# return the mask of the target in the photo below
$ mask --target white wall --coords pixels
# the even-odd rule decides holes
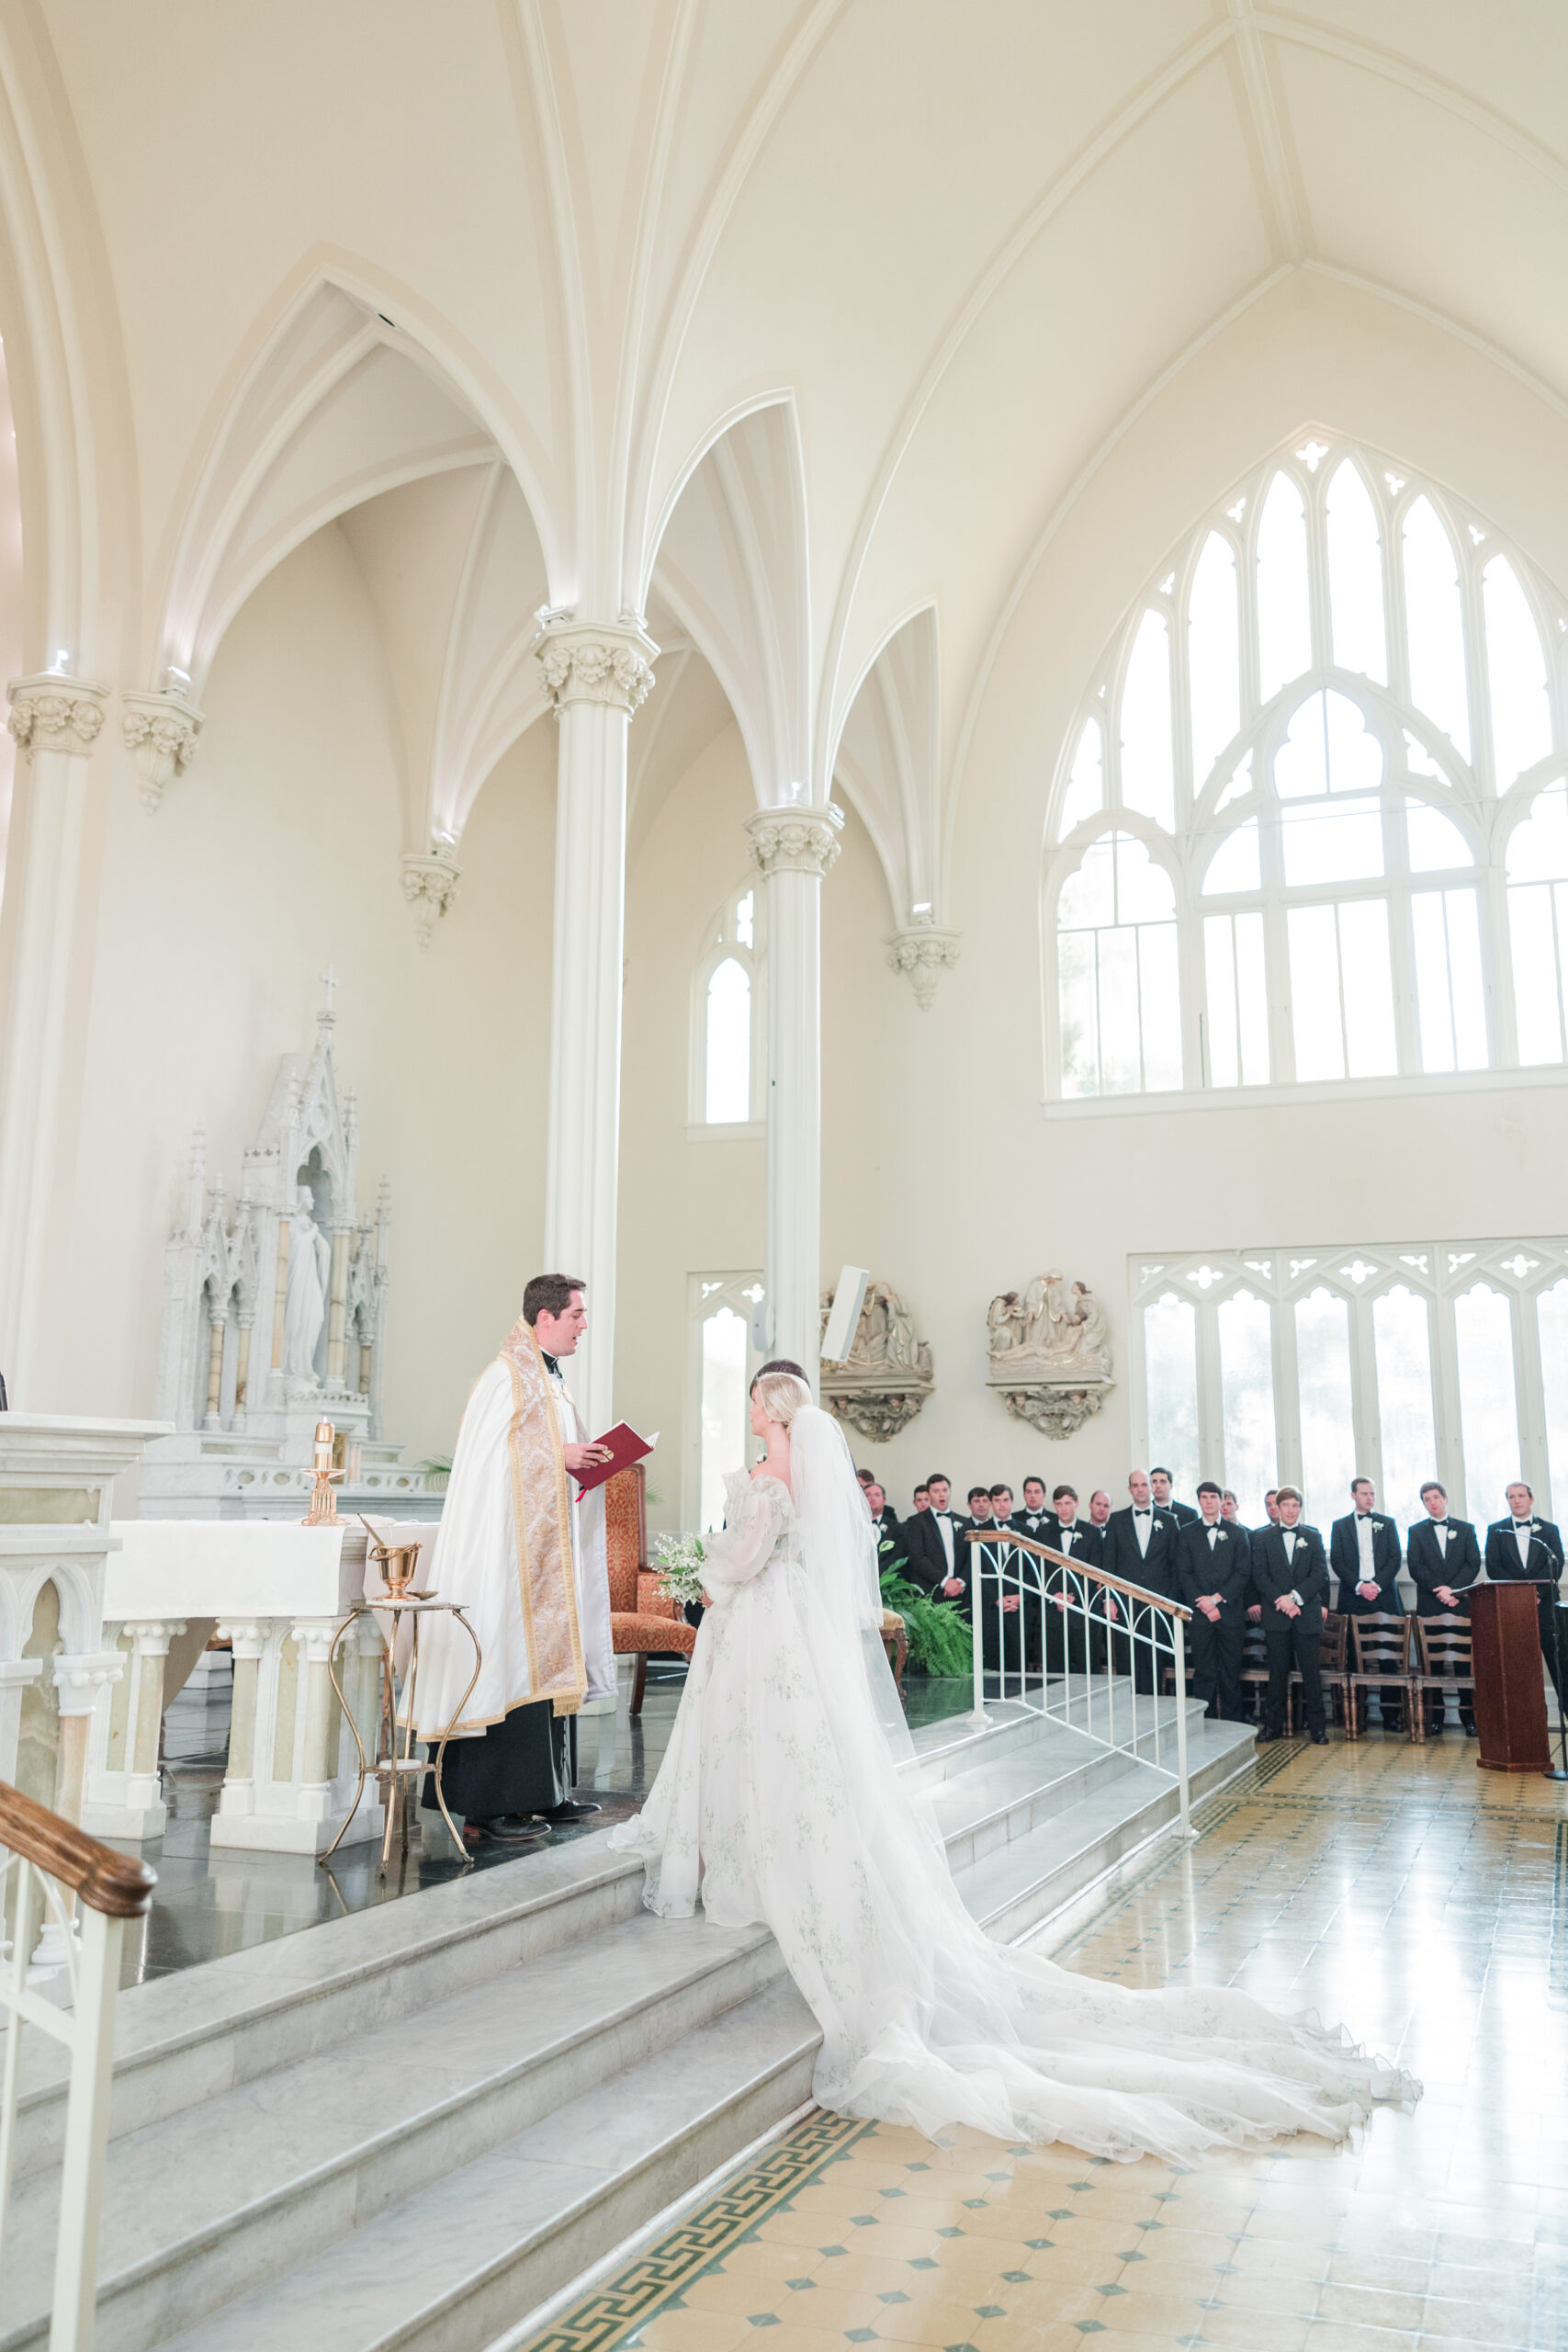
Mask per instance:
[[[1133,1445],[1126,1268],[1131,1252],[1563,1231],[1568,1085],[1389,1097],[1369,1103],[1182,1109],[1051,1121],[1043,1108],[1039,900],[1047,797],[1062,741],[1103,645],[1169,548],[1240,472],[1313,422],[1364,438],[1470,499],[1568,585],[1568,424],[1510,374],[1417,319],[1318,279],[1297,278],[1203,352],[1138,419],[1047,538],[1004,631],[979,705],[953,835],[953,919],[963,931],[962,959],[928,1013],[876,967],[888,914],[869,853],[852,842],[825,888],[824,1263],[865,1262],[903,1290],[935,1352],[939,1392],[908,1432],[886,1447],[855,1443],[906,1510],[915,1477],[941,1465],[964,1487],[1039,1469],[1047,1480],[1123,1489]],[[1098,1290],[1111,1317],[1119,1385],[1099,1419],[1065,1442],[1043,1439],[985,1393],[985,1309],[991,1296],[1055,1263]]]
[[[104,864],[76,1206],[65,1392],[74,1411],[147,1412],[153,1402],[164,1241],[180,1204],[191,1129],[207,1123],[209,1169],[235,1186],[243,1149],[254,1139],[280,1053],[310,1047],[322,968],[336,964],[338,1079],[360,1099],[360,1208],[371,1207],[383,1171],[393,1187],[387,1423],[415,1458],[450,1449],[469,1388],[519,1310],[522,1283],[536,1268],[543,1222],[543,1122],[547,1072],[555,729],[535,728],[486,785],[463,842],[461,895],[423,955],[401,893],[395,737],[385,666],[357,569],[335,525],[315,536],[265,582],[234,623],[210,677],[199,759],[151,820],[141,810],[130,771],[118,780]]]

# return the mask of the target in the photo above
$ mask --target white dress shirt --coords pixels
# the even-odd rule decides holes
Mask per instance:
[[[949,1579],[953,1576],[954,1543],[953,1520],[950,1512],[932,1512],[939,1532],[946,1561]]]
[[[1356,1530],[1360,1572],[1358,1583],[1373,1583],[1377,1582],[1373,1562],[1374,1524],[1371,1514],[1358,1513]]]
[[[1134,1507],[1134,1523],[1141,1557],[1145,1557],[1152,1533],[1152,1507]]]
[[[1529,1549],[1533,1539],[1533,1521],[1513,1520],[1513,1528],[1521,1566],[1528,1568]]]

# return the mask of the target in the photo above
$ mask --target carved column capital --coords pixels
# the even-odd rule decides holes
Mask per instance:
[[[131,1635],[137,1655],[148,1657],[166,1657],[173,1640],[186,1631],[186,1620],[149,1619],[126,1621],[125,1630]]]
[[[928,1010],[933,1001],[941,971],[955,967],[960,956],[960,934],[954,931],[936,928],[930,915],[913,919],[910,925],[897,932],[887,943],[888,963],[894,970],[909,978],[920,1010]]]
[[[7,684],[8,729],[21,752],[29,758],[37,752],[56,752],[85,757],[92,752],[104,723],[108,688],[97,684],[50,673],[12,679]]]
[[[52,1661],[52,1679],[57,1695],[57,1711],[61,1716],[89,1714],[95,1711],[99,1690],[108,1684],[118,1683],[123,1678],[124,1656],[118,1651],[93,1654],[56,1654]]]
[[[266,1645],[267,1626],[264,1621],[220,1619],[216,1631],[220,1638],[228,1638],[231,1645],[231,1654],[234,1660],[258,1660],[263,1655]]]
[[[764,876],[791,872],[822,877],[840,856],[843,812],[831,802],[823,808],[778,808],[761,810],[745,821],[753,862]]]
[[[414,909],[416,931],[421,948],[428,948],[436,922],[446,913],[457,895],[461,869],[449,847],[442,845],[426,854],[405,854],[401,860],[401,881],[404,899]]]
[[[142,806],[150,815],[156,813],[166,787],[190,767],[205,714],[175,692],[145,693],[122,690],[122,741],[134,761],[140,777]]]
[[[612,625],[566,622],[550,625],[535,649],[547,693],[558,714],[572,703],[588,702],[636,712],[655,684],[652,663],[660,650],[642,628],[630,624]]]

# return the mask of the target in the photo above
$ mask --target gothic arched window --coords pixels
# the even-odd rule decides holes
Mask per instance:
[[[1054,793],[1045,902],[1048,1092],[1064,1097],[1374,1080],[1562,1061],[1568,1057],[1568,822],[1562,670],[1568,607],[1533,567],[1454,499],[1362,451],[1312,439],[1262,467],[1187,539],[1116,635],[1065,749]]]
[[[763,972],[762,894],[750,882],[733,894],[709,924],[695,973],[693,1013],[689,1123],[693,1133],[731,1135],[756,1130],[764,1115],[762,990]]]

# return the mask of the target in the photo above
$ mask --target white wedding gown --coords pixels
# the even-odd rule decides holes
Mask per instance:
[[[823,2031],[813,2089],[826,2109],[917,2127],[933,2138],[960,2122],[1009,2141],[1066,2142],[1089,2153],[1130,2161],[1145,2153],[1182,2162],[1216,2144],[1241,2146],[1298,2130],[1340,2138],[1366,2118],[1373,2100],[1417,2096],[1417,2086],[1308,2018],[1286,2021],[1246,1994],[1224,1989],[1134,1990],[1102,1984],[990,1940],[963,1908],[928,1802],[898,1759],[913,1758],[880,1643],[874,1548],[842,1434],[828,1414],[806,1408],[792,1423],[792,1494],[771,1475],[728,1479],[728,1527],[705,1542],[709,1596],[671,1743],[642,1814],[611,1832],[612,1845],[644,1860],[646,1906],[661,1917],[690,1917],[698,1904],[722,1926],[767,1925]]]

